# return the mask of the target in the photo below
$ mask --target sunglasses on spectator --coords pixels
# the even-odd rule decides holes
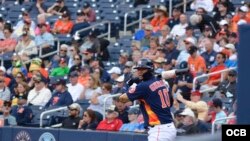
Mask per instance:
[[[78,110],[76,109],[68,109],[71,111]]]
[[[88,115],[86,114],[84,114],[84,117],[88,117]]]
[[[67,50],[61,50],[59,51],[66,52],[67,52]]]
[[[74,60],[80,60],[80,58],[74,58]]]
[[[0,80],[0,83],[3,83],[4,81],[5,80]]]

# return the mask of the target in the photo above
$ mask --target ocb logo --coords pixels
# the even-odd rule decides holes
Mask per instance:
[[[226,135],[229,136],[247,136],[247,134],[246,129],[227,129],[226,131]]]

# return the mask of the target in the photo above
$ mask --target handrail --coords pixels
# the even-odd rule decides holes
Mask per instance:
[[[196,85],[197,78],[198,79],[210,76],[225,72],[227,72],[231,70],[234,70],[238,67],[234,67],[226,69],[219,71],[214,72],[207,74],[203,74],[199,76],[196,76],[193,80],[193,89],[192,87],[193,90],[194,91],[195,91]],[[221,81],[223,78],[223,74],[221,77]]]
[[[107,100],[111,98],[120,96],[122,94],[119,93],[117,94],[113,94],[109,96],[104,98],[104,107],[103,108],[104,112],[103,112],[104,114],[106,110],[106,104]],[[106,115],[105,114],[103,116],[103,118],[104,120]]]
[[[231,116],[229,117],[221,118],[217,119],[212,122],[212,127],[211,134],[214,135],[215,130],[215,126],[217,123],[215,122],[223,120],[232,119],[236,118],[236,116]]]
[[[57,41],[57,50],[52,52],[50,52],[46,54],[43,55],[42,53],[42,49],[46,47],[40,47],[39,50],[39,58],[42,58],[53,55],[54,54],[59,53],[60,47],[60,42],[58,38],[56,38],[52,41]],[[40,44],[40,46],[41,46],[41,45]]]
[[[48,110],[41,113],[40,118],[40,128],[42,128],[43,124],[43,118],[45,114],[47,114],[59,111],[64,110],[68,109],[67,108],[67,106],[63,106],[65,107],[61,107],[54,109]]]
[[[90,26],[83,29],[81,29],[77,31],[76,31],[75,35],[80,35],[78,34],[84,31],[91,30],[89,29],[94,29],[96,27],[104,24],[108,24],[108,32],[106,33],[104,33],[98,36],[99,37],[101,37],[108,36],[108,40],[110,40],[111,36],[111,22],[106,20],[104,20],[104,21],[96,23],[96,24]]]

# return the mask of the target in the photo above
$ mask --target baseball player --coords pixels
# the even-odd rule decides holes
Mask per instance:
[[[129,89],[128,92],[124,94],[119,97],[121,101],[126,102],[130,101],[139,100],[140,102],[140,108],[144,118],[145,127],[149,128],[148,133],[148,141],[171,141],[175,140],[176,134],[176,129],[173,123],[172,114],[171,116],[170,108],[172,105],[173,100],[169,92],[168,88],[162,79],[154,77],[153,71],[154,71],[153,67],[153,63],[148,59],[141,59],[136,67],[138,75],[139,81],[133,81],[138,83],[135,87],[134,83]],[[130,82],[131,85],[134,82]]]

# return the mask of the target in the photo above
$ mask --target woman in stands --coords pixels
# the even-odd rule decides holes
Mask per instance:
[[[85,99],[90,100],[94,93],[101,93],[101,89],[99,81],[93,76],[95,75],[90,75],[90,77],[85,77],[90,79],[87,81],[90,83],[86,83],[85,88],[83,93],[81,94],[80,99]]]
[[[150,21],[152,22],[150,22],[153,27],[153,31],[156,32],[162,29],[162,27],[168,23],[167,10],[167,8],[165,6],[161,5],[160,5],[155,9],[155,13],[154,13],[155,15],[153,19]]]
[[[31,29],[27,26],[25,24],[22,30],[23,34],[22,32],[21,38],[18,42],[15,49],[15,52],[20,55],[22,60],[25,61],[29,60],[31,58],[29,57],[36,56],[38,52],[38,51],[34,40],[31,39],[30,30]]]
[[[71,31],[73,27],[73,22],[71,21],[70,14],[69,12],[65,11],[62,16],[63,17],[55,22],[53,30],[52,30],[54,34],[69,34]]]
[[[16,88],[15,86],[15,91],[14,95],[12,92],[11,101],[12,104],[10,105],[14,106],[17,105],[19,95],[20,96],[25,96],[27,97],[29,90],[30,89],[27,83],[22,81],[20,81],[19,83],[18,81]],[[17,74],[16,78],[17,77],[22,77],[21,74]]]
[[[143,52],[143,57],[146,58],[153,60],[154,60],[159,56],[156,56],[157,50],[160,45],[159,46],[159,41],[157,37],[151,37],[150,40],[150,48],[147,50]]]
[[[96,119],[96,115],[95,112],[89,109],[85,111],[83,115],[83,119],[81,120],[80,121],[79,126],[78,124],[78,129],[89,130],[95,130],[98,124]]]

